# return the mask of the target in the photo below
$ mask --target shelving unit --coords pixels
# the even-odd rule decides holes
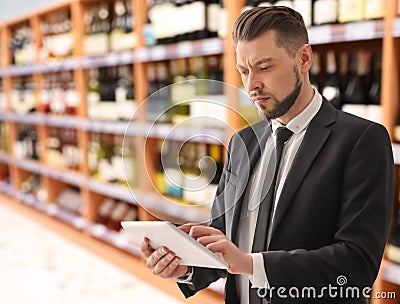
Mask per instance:
[[[130,123],[119,121],[98,121],[89,119],[86,105],[88,69],[132,65],[135,88],[134,95],[139,108],[148,98],[149,87],[146,67],[149,63],[197,56],[224,55],[224,82],[236,88],[241,87],[241,80],[236,68],[235,50],[229,34],[225,39],[213,38],[146,47],[142,33],[148,11],[144,0],[133,0],[137,45],[133,50],[114,52],[97,56],[85,56],[83,47],[85,31],[84,18],[86,6],[96,0],[72,0],[1,25],[0,26],[1,65],[0,76],[8,102],[6,112],[0,112],[0,121],[5,121],[10,130],[8,138],[10,152],[0,151],[0,173],[5,172],[9,175],[9,181],[0,178],[0,191],[19,200],[25,205],[72,227],[84,235],[97,239],[137,257],[141,252],[127,238],[96,223],[95,218],[102,200],[108,197],[138,206],[140,220],[155,220],[154,214],[176,221],[193,222],[206,222],[209,215],[209,209],[172,202],[156,193],[150,179],[155,175],[153,143],[168,136],[170,140],[182,141],[199,134],[192,141],[210,144],[226,144],[234,131],[242,126],[241,118],[233,112],[227,115],[227,122],[233,129],[210,129],[192,126],[178,129],[172,124],[152,124],[146,120],[142,112]],[[91,133],[122,135],[134,138],[137,162],[137,174],[149,174],[150,178],[140,178],[136,189],[100,182],[91,177],[86,162],[76,171],[53,168],[45,163],[45,155],[40,155],[38,160],[16,158],[12,145],[17,139],[17,126],[21,124],[29,124],[37,129],[40,146],[44,143],[52,128],[78,129],[78,149],[87,152]],[[315,50],[325,52],[329,49],[340,50],[355,47],[378,49],[382,48],[381,104],[383,112],[382,121],[394,142],[394,130],[399,109],[399,79],[398,62],[400,30],[400,19],[397,15],[397,0],[386,0],[387,9],[385,19],[338,24],[315,26],[309,28],[310,42]],[[38,108],[35,113],[23,114],[14,113],[11,106],[13,82],[14,78],[25,76],[32,77],[36,90],[42,89],[44,75],[72,71],[80,99],[76,115],[60,115],[48,114]],[[41,21],[46,15],[65,9],[71,14],[74,31],[73,56],[44,62],[39,55],[43,37],[40,27]],[[37,54],[34,62],[23,65],[12,65],[11,52],[8,46],[12,35],[11,30],[26,21],[33,30],[35,39],[34,44]],[[69,185],[79,187],[83,202],[81,214],[72,213],[58,206],[54,201],[57,192]],[[28,174],[40,174],[43,186],[49,193],[47,200],[43,201],[21,191],[21,184]],[[387,290],[386,281],[397,288],[400,295],[400,282],[395,278],[400,276],[399,267],[384,261],[380,275],[375,285],[376,290]],[[227,28],[231,28],[244,5],[244,0],[236,1],[224,0],[227,14]],[[234,89],[223,92],[232,109],[239,109],[239,92]],[[396,165],[400,165],[400,146],[394,143],[393,148]],[[212,288],[218,293],[222,293],[223,281]],[[373,304],[382,302],[374,300]]]

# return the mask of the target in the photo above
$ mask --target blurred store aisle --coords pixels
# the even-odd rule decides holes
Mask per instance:
[[[178,304],[183,303],[175,299],[116,267],[28,218],[3,204],[0,204],[0,302],[18,304],[32,303],[53,304],[101,304],[105,303],[132,304],[151,304],[155,303],[170,304]]]

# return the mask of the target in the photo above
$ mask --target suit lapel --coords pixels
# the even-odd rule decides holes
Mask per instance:
[[[270,236],[268,240],[268,246],[287,209],[290,205],[300,185],[307,174],[309,169],[332,131],[327,127],[336,121],[336,110],[328,103],[330,102],[324,100],[319,111],[310,123],[303,140],[296,155],[282,189],[280,197],[277,203],[277,207],[275,213],[272,224]]]
[[[262,151],[264,150],[266,142],[271,133],[270,125],[267,122],[263,121],[251,126],[250,132],[245,133],[241,136],[244,147],[240,150],[248,154],[248,160],[245,162],[246,157],[239,155],[241,160],[237,163],[238,183],[236,193],[236,203],[234,209],[232,228],[232,241],[236,243],[237,231],[245,192],[248,185],[248,181],[255,166],[259,160]],[[235,151],[236,155],[237,151]]]

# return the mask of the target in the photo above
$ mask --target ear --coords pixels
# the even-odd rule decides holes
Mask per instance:
[[[304,44],[304,45],[300,47],[299,51],[300,63],[301,66],[300,69],[302,73],[307,73],[311,68],[313,60],[313,54],[311,46],[308,44]]]

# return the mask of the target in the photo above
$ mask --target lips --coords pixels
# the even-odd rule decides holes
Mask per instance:
[[[255,105],[260,106],[269,101],[270,99],[270,97],[256,97],[258,98],[253,98],[253,103],[254,101]]]

